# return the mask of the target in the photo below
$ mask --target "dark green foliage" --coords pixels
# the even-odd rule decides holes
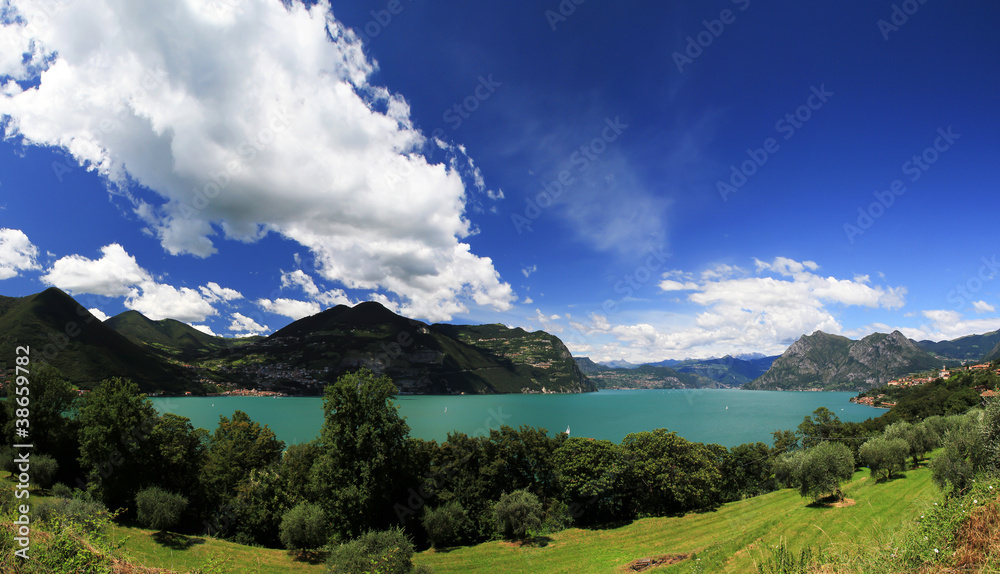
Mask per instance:
[[[498,532],[505,540],[525,540],[540,529],[545,514],[541,504],[536,495],[524,490],[518,490],[513,492],[501,495],[494,508],[495,516]]]
[[[285,488],[286,481],[276,470],[276,464],[262,469],[252,469],[248,478],[239,484],[230,508],[235,519],[230,528],[230,534],[234,540],[244,543],[276,547],[281,545],[280,532],[282,517],[294,503],[294,499]]]
[[[68,413],[77,395],[71,384],[65,380],[57,369],[44,362],[36,362],[29,366],[28,386],[12,384],[7,386],[7,399],[4,404],[8,422],[5,428],[5,436],[14,436],[14,410],[17,406],[17,398],[26,397],[30,402],[30,416],[31,434],[34,451],[53,455],[57,455],[68,449],[66,444],[72,440]],[[20,395],[24,392],[31,393],[26,395]]]
[[[319,548],[325,544],[327,539],[326,530],[326,518],[322,508],[317,504],[306,502],[301,502],[282,516],[280,526],[280,540],[289,550],[312,549]]]
[[[720,469],[723,477],[723,498],[728,501],[757,496],[775,489],[776,485],[771,479],[771,450],[763,442],[740,444],[731,449]]]
[[[143,347],[154,354],[184,360],[189,360],[220,349],[227,349],[246,342],[243,340],[209,335],[198,330],[185,323],[172,319],[152,320],[137,311],[130,310],[105,320],[104,325],[113,329],[134,343]]]
[[[872,477],[876,480],[892,478],[894,472],[901,472],[905,470],[907,456],[909,448],[905,440],[898,438],[877,437],[865,442],[861,447],[859,453],[859,462],[870,469]]]
[[[98,499],[111,508],[129,507],[142,486],[155,483],[157,478],[152,475],[153,463],[157,455],[156,446],[148,437],[159,419],[152,404],[133,382],[114,377],[104,382],[85,397],[78,413],[80,448],[79,462],[88,479],[88,487]]]
[[[327,563],[334,574],[355,574],[369,572],[383,574],[408,574],[413,570],[412,557],[414,549],[411,541],[400,528],[381,531],[370,531],[353,540],[332,549]]]
[[[188,492],[196,495],[199,499],[204,497],[203,489],[199,483],[199,477],[206,458],[206,445],[209,434],[203,429],[195,429],[188,418],[170,413],[165,413],[159,417],[149,435],[149,441],[154,445],[155,453],[152,463],[151,471],[158,485],[167,490],[175,492]]]
[[[581,524],[599,524],[631,518],[625,479],[627,468],[621,447],[609,441],[595,440],[574,437],[565,441],[553,454],[554,463],[564,499],[569,506],[571,515]]]
[[[336,383],[327,387],[324,399],[325,420],[318,442],[321,452],[311,471],[310,487],[323,494],[319,502],[323,505],[335,536],[341,539],[353,538],[370,528],[388,525],[393,521],[393,493],[404,492],[398,471],[406,462],[405,444],[409,428],[401,417],[393,400],[397,392],[396,387],[388,377],[375,375],[366,368],[358,372],[340,377]]]
[[[137,517],[140,523],[152,529],[163,531],[177,524],[189,501],[184,496],[155,487],[150,487],[139,492],[136,496]]]
[[[314,501],[319,499],[320,493],[313,492],[309,487],[309,476],[313,465],[322,451],[315,440],[310,442],[290,445],[284,452],[280,464],[280,473],[284,481],[284,487],[289,497],[295,499],[310,500]]]
[[[460,545],[466,540],[468,535],[473,530],[473,525],[461,504],[457,499],[435,509],[426,508],[421,522],[434,548],[442,548]]]
[[[50,487],[53,483],[57,474],[59,465],[55,458],[47,455],[34,455],[30,457],[30,474],[32,482],[36,486],[44,489]]]
[[[623,453],[628,465],[628,476],[633,490],[635,507],[638,514],[660,516],[702,508],[708,508],[718,503],[721,494],[722,478],[719,467],[710,448],[700,443],[693,443],[665,429],[628,434],[622,442]],[[723,447],[721,454],[727,453]]]
[[[285,444],[276,438],[272,430],[265,425],[255,422],[244,412],[236,410],[231,419],[220,415],[220,422],[210,440],[205,463],[203,467],[203,480],[218,499],[227,500],[233,496],[239,484],[248,479],[252,470],[265,468],[280,461]]]
[[[50,490],[53,497],[60,498],[70,498],[72,495],[72,489],[67,485],[63,483],[55,483]]]

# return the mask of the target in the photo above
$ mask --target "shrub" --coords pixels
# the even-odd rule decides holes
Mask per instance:
[[[189,503],[184,496],[167,491],[157,487],[150,487],[141,491],[136,495],[137,517],[140,522],[149,528],[162,531],[176,524]]]
[[[52,457],[48,455],[40,455],[36,456],[32,456],[30,460],[30,475],[35,486],[42,488],[49,488],[52,484],[58,472],[58,462]]]
[[[454,500],[436,509],[427,508],[422,519],[422,523],[432,544],[436,548],[441,548],[460,545],[465,540],[465,535],[472,530],[473,525],[461,503],[457,500]]]
[[[504,493],[494,507],[494,514],[499,532],[505,539],[523,540],[529,537],[530,533],[539,529],[544,515],[542,506],[536,495],[525,490],[519,490],[508,494]]]
[[[413,571],[412,556],[414,551],[413,544],[400,528],[381,531],[370,531],[356,539],[341,545],[332,550],[327,563],[335,574],[354,574],[364,572],[377,572],[381,574],[409,574]]]
[[[306,502],[301,502],[283,515],[279,529],[281,542],[290,550],[315,549],[324,545],[327,539],[326,532],[327,521],[322,508],[317,504]]]
[[[63,498],[68,499],[72,497],[72,490],[69,486],[65,484],[60,482],[52,486],[51,491],[52,496],[59,498]]]

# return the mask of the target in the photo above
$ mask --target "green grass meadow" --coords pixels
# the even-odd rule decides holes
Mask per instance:
[[[863,544],[868,540],[881,540],[942,499],[939,489],[932,483],[930,469],[923,465],[920,469],[907,471],[905,477],[882,483],[872,482],[867,468],[859,470],[843,488],[845,496],[855,504],[842,507],[813,507],[794,490],[786,489],[755,498],[728,504],[715,511],[675,517],[642,519],[622,528],[606,530],[588,530],[572,529],[552,535],[544,545],[521,547],[501,542],[491,542],[444,552],[431,550],[416,555],[413,563],[429,565],[436,574],[477,571],[513,573],[622,573],[633,560],[652,556],[685,554],[692,556],[675,564],[655,568],[655,572],[730,572],[743,574],[756,571],[755,563],[770,557],[769,548],[784,540],[790,550],[797,552],[807,546],[816,550],[833,545]]]

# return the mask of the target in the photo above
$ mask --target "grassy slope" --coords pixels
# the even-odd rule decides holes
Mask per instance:
[[[756,498],[728,504],[717,511],[679,517],[642,519],[622,528],[599,531],[572,529],[554,535],[546,547],[517,548],[505,543],[492,542],[442,553],[430,551],[419,554],[414,562],[431,566],[436,574],[478,571],[517,573],[598,573],[621,572],[623,566],[635,559],[657,555],[696,553],[696,561],[686,560],[675,565],[659,568],[656,572],[688,572],[697,564],[703,572],[754,572],[754,561],[767,556],[766,547],[776,545],[783,537],[791,550],[883,538],[880,534],[897,530],[901,524],[919,516],[922,510],[942,497],[930,479],[930,470],[924,467],[906,472],[907,477],[880,484],[871,483],[867,469],[859,470],[844,488],[847,497],[856,501],[854,506],[839,508],[810,508],[794,490],[784,490]]]
[[[187,537],[178,535],[166,544],[154,539],[155,531],[136,528],[116,527],[113,538],[123,544],[122,551],[133,561],[150,567],[163,568],[180,572],[188,572],[197,568],[206,569],[211,562],[215,569],[210,571],[245,574],[320,573],[325,571],[324,565],[307,563],[293,560],[287,551],[250,547],[208,537]]]

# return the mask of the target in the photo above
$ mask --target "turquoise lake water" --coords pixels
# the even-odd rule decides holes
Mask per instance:
[[[620,442],[629,433],[665,427],[691,441],[722,444],[729,447],[748,442],[761,441],[771,445],[773,430],[795,429],[804,417],[820,406],[828,407],[843,421],[860,421],[881,415],[886,411],[847,402],[856,392],[807,392],[745,391],[733,389],[694,390],[637,390],[557,395],[399,396],[396,401],[410,428],[410,436],[430,440],[445,441],[448,432],[457,431],[472,435],[484,435],[503,424],[514,427],[525,425],[546,428],[552,436],[569,428],[572,435]],[[287,444],[306,442],[316,437],[323,423],[322,399],[318,397],[186,397],[151,399],[159,412],[170,412],[190,418],[194,426],[214,430],[221,416],[230,417],[236,409],[246,412],[253,420],[266,424]]]

